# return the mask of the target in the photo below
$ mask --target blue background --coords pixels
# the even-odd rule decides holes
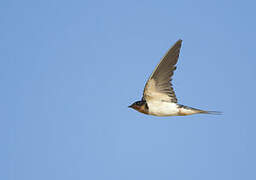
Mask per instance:
[[[172,179],[177,180],[227,180],[256,179],[255,168],[256,163],[255,128],[256,124],[255,111],[256,71],[255,44],[256,38],[255,1],[183,1],[113,1],[60,1],[9,0],[0,2],[0,76],[1,80],[0,109],[0,159],[0,180],[100,180],[104,179],[115,180],[153,180],[157,179],[166,180]],[[141,97],[145,82],[164,54],[180,38],[184,40],[173,83],[180,104],[208,110],[217,110],[225,112],[222,116],[204,115],[197,115],[181,117],[155,117],[142,114],[126,107]]]

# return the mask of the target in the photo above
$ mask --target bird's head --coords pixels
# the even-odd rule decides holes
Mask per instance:
[[[143,101],[137,101],[135,102],[129,106],[127,107],[131,108],[136,109],[141,107],[145,102]]]
[[[129,106],[127,107],[132,108],[138,111],[143,113],[148,114],[148,109],[146,101],[137,101],[135,102]]]

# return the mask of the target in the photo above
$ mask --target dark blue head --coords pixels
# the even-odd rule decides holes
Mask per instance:
[[[145,101],[137,101],[133,103],[133,104],[127,107],[131,108],[136,109],[142,106],[147,102]]]

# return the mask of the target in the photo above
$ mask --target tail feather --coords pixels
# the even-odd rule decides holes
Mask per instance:
[[[206,111],[200,110],[200,113],[207,114],[220,115],[224,114],[223,113],[219,111]]]
[[[185,115],[196,114],[200,113],[201,114],[207,114],[220,115],[223,113],[219,111],[207,111],[194,108],[182,105],[179,105],[180,111],[179,110],[179,115]]]

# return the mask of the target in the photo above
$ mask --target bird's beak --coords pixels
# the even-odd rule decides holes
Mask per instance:
[[[128,108],[132,108],[132,105],[131,105],[129,106],[128,107]]]

